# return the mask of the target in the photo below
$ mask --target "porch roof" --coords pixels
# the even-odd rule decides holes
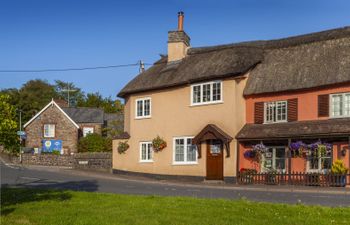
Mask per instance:
[[[268,124],[246,124],[235,137],[240,141],[249,140],[258,140],[292,138],[304,138],[327,137],[346,136],[350,136],[350,118],[340,118],[338,119],[319,120],[307,121],[301,121],[284,123]]]

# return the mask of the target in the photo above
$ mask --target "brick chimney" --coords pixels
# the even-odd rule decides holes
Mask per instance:
[[[168,34],[168,62],[170,62],[177,61],[182,59],[186,56],[187,52],[187,50],[190,46],[190,39],[183,29],[184,13],[182,12],[178,12],[178,29],[175,31],[169,31]]]

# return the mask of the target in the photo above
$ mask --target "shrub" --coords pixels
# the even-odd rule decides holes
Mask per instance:
[[[52,153],[54,155],[60,155],[60,151],[56,150],[53,150]]]
[[[346,174],[348,170],[345,166],[342,160],[337,160],[335,161],[334,161],[332,165],[331,172],[334,174]]]
[[[87,136],[80,139],[78,145],[78,152],[107,152],[112,150],[112,140],[109,138],[105,138],[98,134],[94,133],[92,134],[88,134]]]

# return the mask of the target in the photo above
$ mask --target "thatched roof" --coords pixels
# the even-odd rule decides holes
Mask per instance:
[[[147,70],[140,74],[126,85],[117,96],[124,97],[129,94],[146,91],[160,89],[193,83],[195,82],[236,76],[240,75],[252,69],[244,93],[246,95],[289,90],[301,89],[350,81],[350,27],[346,27],[337,29],[271,41],[255,41],[210,47],[192,48],[188,49],[188,55],[183,60],[171,63],[167,63],[167,57],[163,57]]]
[[[329,137],[343,135],[348,136],[350,133],[350,118],[345,118],[343,119],[315,120],[316,121],[302,121],[285,123],[267,124],[246,124],[240,131],[237,135],[236,138],[241,141],[246,140],[256,140],[285,138],[320,137],[324,136]]]

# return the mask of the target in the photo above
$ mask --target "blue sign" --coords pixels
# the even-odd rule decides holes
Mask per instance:
[[[49,152],[56,151],[60,151],[61,155],[62,153],[62,140],[42,140],[42,152]]]
[[[17,135],[20,136],[25,136],[26,134],[26,132],[24,131],[17,131]]]

